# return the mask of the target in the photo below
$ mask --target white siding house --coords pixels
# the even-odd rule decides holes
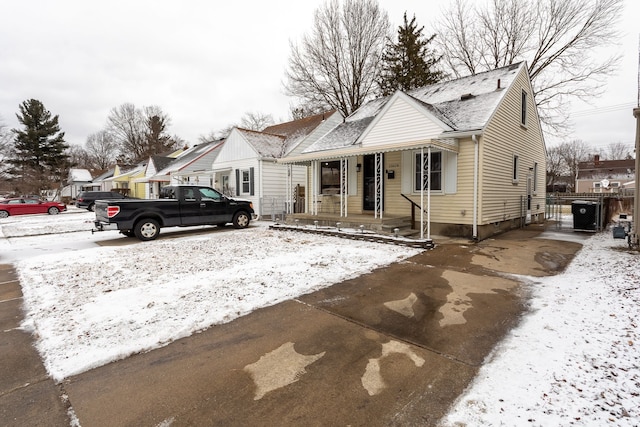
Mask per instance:
[[[215,188],[227,195],[244,198],[252,201],[256,214],[262,217],[277,215],[283,215],[285,211],[304,211],[304,201],[307,178],[307,168],[303,166],[278,164],[277,160],[290,154],[301,152],[341,121],[341,116],[334,111],[272,126],[261,132],[237,128],[231,131],[212,165]]]

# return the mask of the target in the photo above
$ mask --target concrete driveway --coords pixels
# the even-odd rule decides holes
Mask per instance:
[[[98,368],[50,386],[50,392],[69,397],[41,419],[43,425],[69,425],[64,409],[68,401],[82,426],[293,425],[413,426],[435,425],[476,374],[479,367],[498,341],[517,323],[527,308],[527,292],[518,275],[543,276],[562,271],[581,247],[580,243],[546,239],[539,226],[532,226],[474,244],[463,241],[443,241],[435,249],[337,285],[253,313],[158,349]],[[11,425],[24,425],[21,409],[32,387],[15,382],[1,385],[0,401],[3,418]],[[32,367],[33,375],[44,383],[42,368]],[[48,400],[43,397],[31,406],[47,405]],[[11,339],[5,330],[3,342]]]

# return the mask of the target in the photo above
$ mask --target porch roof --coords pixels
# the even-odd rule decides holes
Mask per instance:
[[[364,147],[360,145],[353,145],[337,149],[302,154],[298,156],[294,156],[278,159],[278,163],[289,164],[297,164],[308,163],[314,160],[336,159],[361,155],[368,155],[387,152],[412,150],[431,147],[438,149],[457,153],[459,150],[458,141],[454,138],[444,138],[438,139],[418,141],[414,141],[402,143],[393,142],[388,144]]]

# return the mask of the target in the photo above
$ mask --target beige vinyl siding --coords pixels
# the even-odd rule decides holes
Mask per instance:
[[[545,150],[531,88],[526,78],[524,67],[511,86],[486,129],[480,141],[481,183],[479,225],[519,218],[521,210],[521,198],[527,196],[527,176],[534,163],[538,163],[537,195],[532,198],[532,213],[544,212],[545,183],[546,167]],[[520,106],[523,89],[527,92],[527,127],[521,125],[521,110]],[[517,183],[513,183],[513,156],[518,155]]]
[[[402,97],[397,97],[392,104],[368,134],[364,136],[362,143],[362,147],[370,147],[388,144],[390,142],[399,143],[426,141],[436,137],[441,134],[444,129],[434,121],[429,119],[423,112],[419,111]],[[411,122],[411,126],[406,125]]]
[[[471,224],[473,216],[473,167],[474,145],[471,139],[465,139],[460,141],[456,165],[457,173],[455,194],[445,194],[441,192],[431,192],[431,221],[440,223]],[[401,192],[407,196],[419,206],[421,199],[420,194],[413,191],[414,169],[413,159],[415,151],[411,151],[409,156],[403,156],[400,152],[388,153],[385,159],[385,169],[389,168],[389,163],[396,163],[396,155],[401,159],[402,180],[398,176],[400,171],[396,170],[396,179],[392,180],[385,179],[386,190],[385,213],[392,215],[411,216],[411,204],[401,196]],[[411,191],[402,191],[401,181],[411,182]],[[443,171],[443,179],[452,179],[444,169]],[[443,156],[456,156],[456,153],[443,152]],[[427,197],[425,192],[424,208],[427,209]],[[447,187],[447,183],[443,182],[443,188]],[[419,215],[419,209],[416,209],[416,216]],[[443,161],[445,167],[447,162]]]

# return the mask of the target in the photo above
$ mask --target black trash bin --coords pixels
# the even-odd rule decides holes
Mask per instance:
[[[572,209],[574,230],[587,231],[596,231],[598,218],[598,202],[590,201],[577,200],[572,202]]]

